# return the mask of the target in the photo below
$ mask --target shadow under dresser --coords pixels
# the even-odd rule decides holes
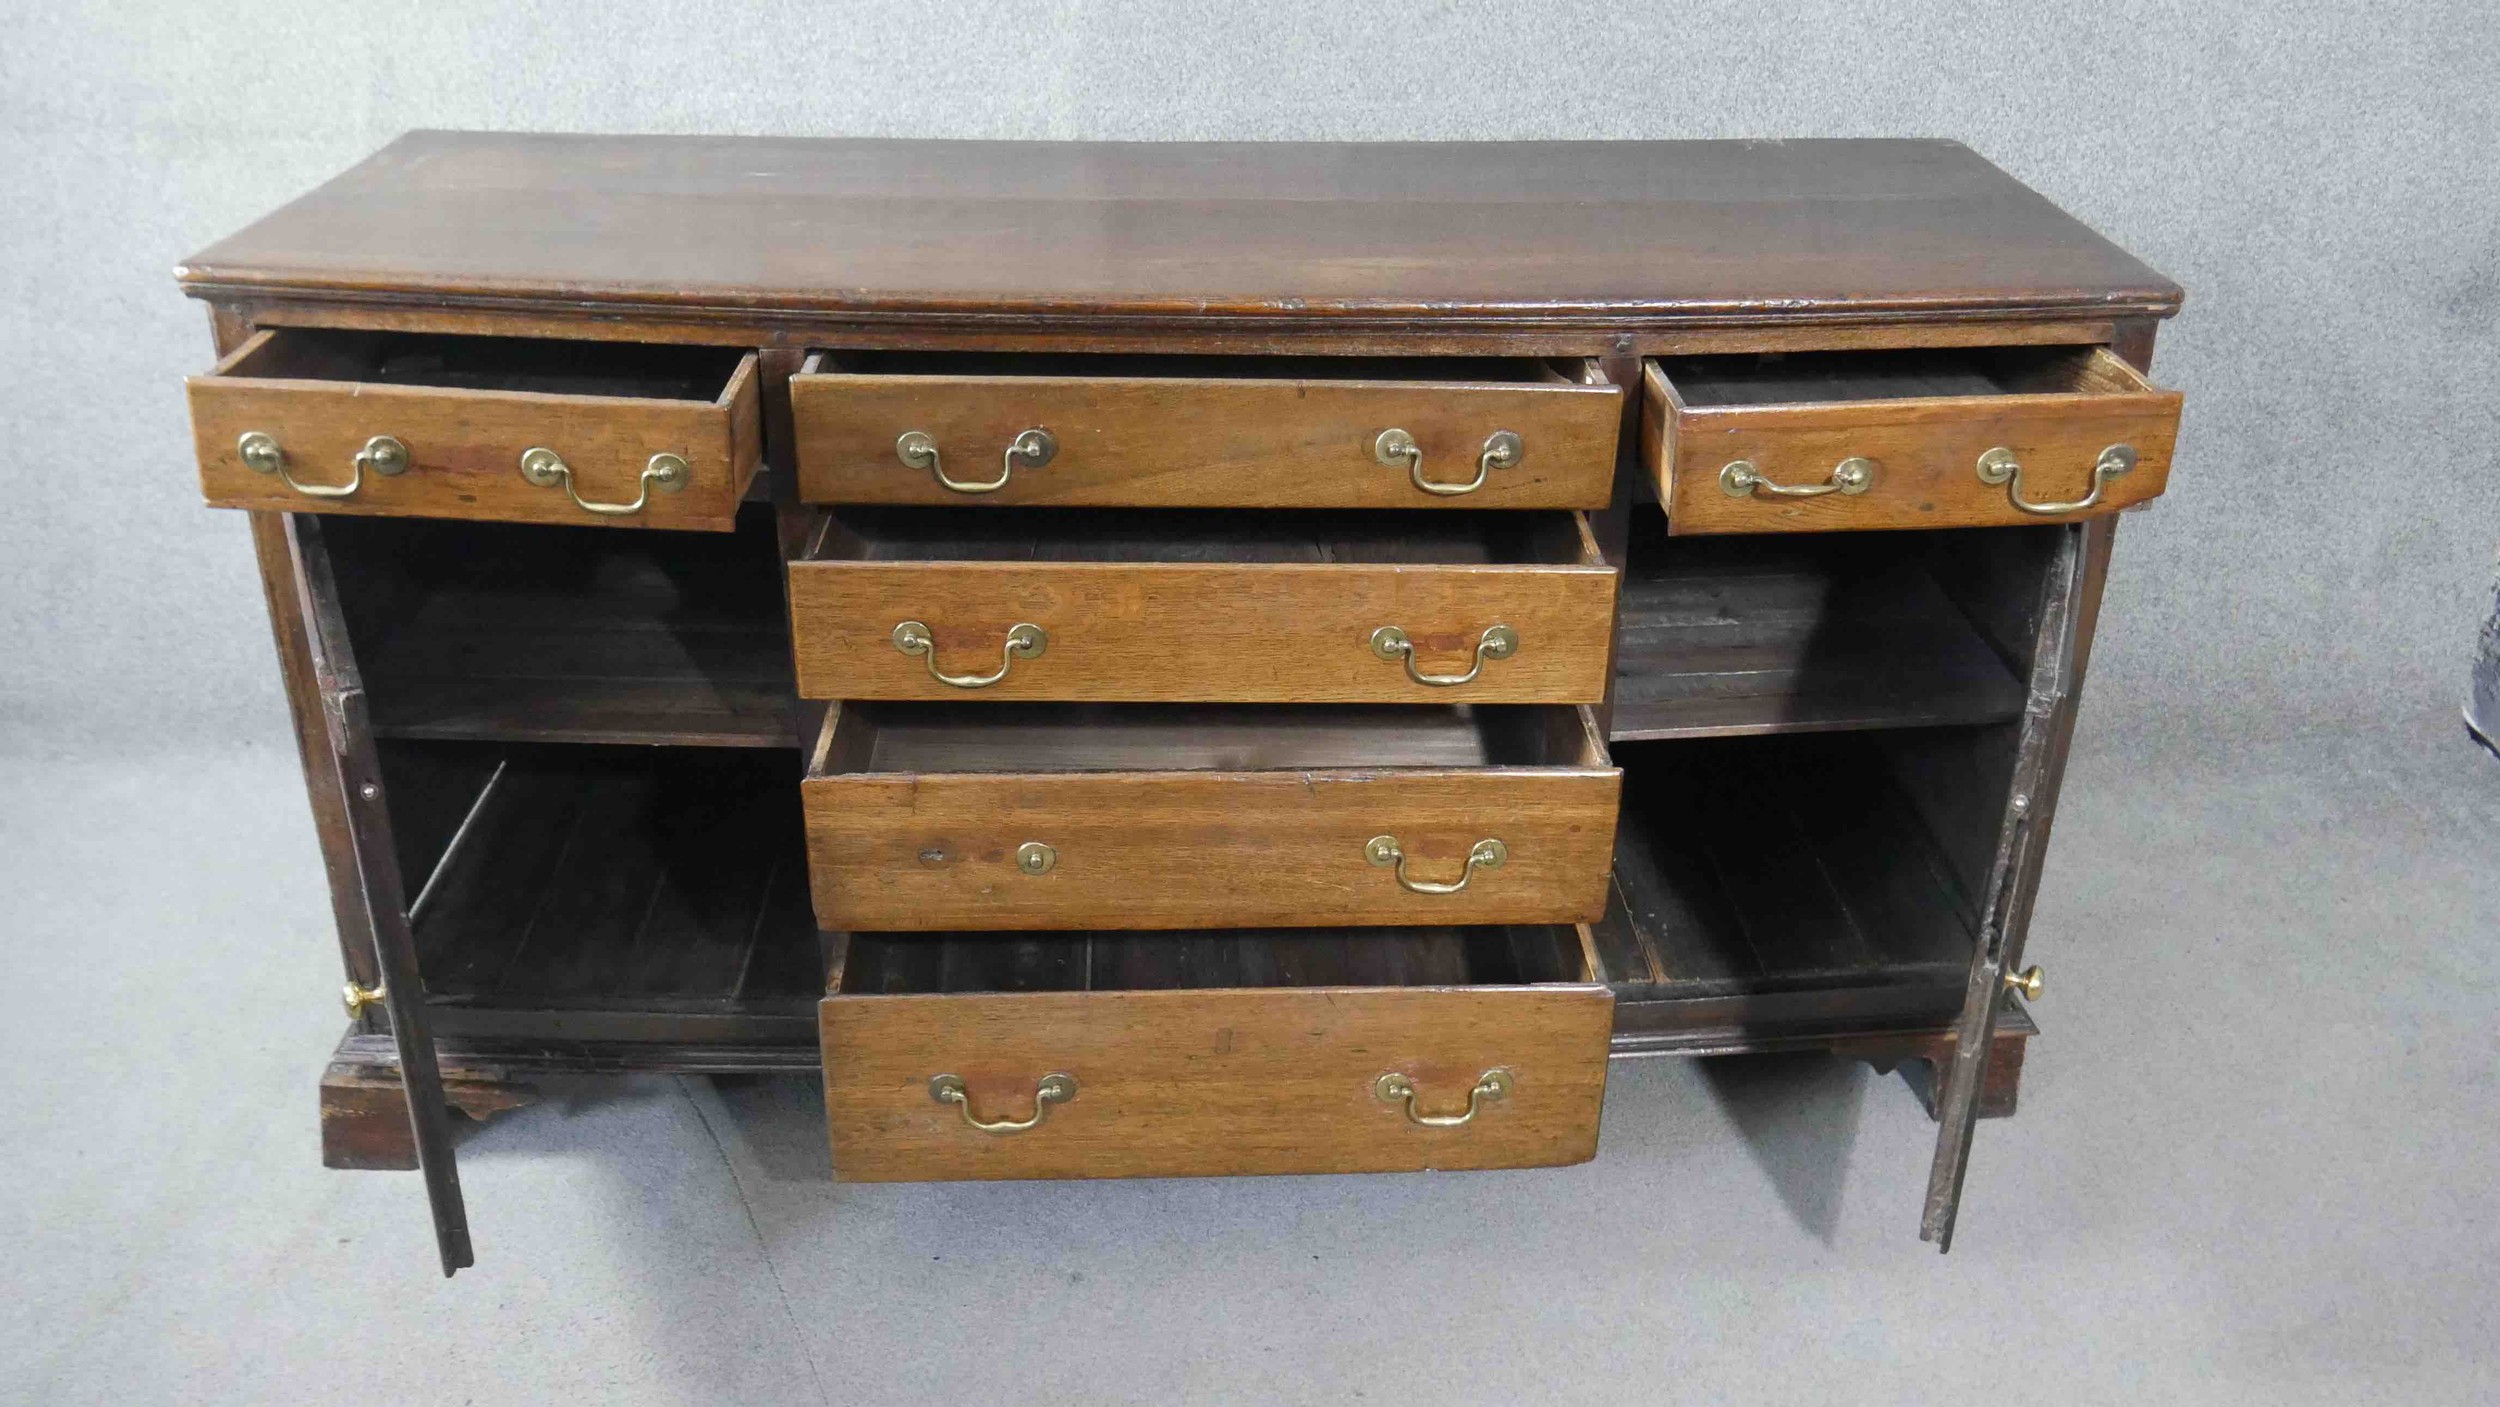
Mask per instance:
[[[1904,1068],[1938,1126],[1920,1232],[1949,1248],[1979,1118],[2012,1112],[2042,976],[2022,959],[2119,512],[2164,491],[2181,400],[2147,379],[2155,329],[2180,290],[1959,145],[1933,141],[1168,146],[416,133],[183,266],[183,288],[210,306],[218,361],[188,385],[204,499],[248,512],[327,866],[349,1022],[319,1087],[324,1156],[333,1167],[422,1169],[446,1274],[474,1260],[451,1119],[514,1108],[549,1072],[819,1072],[834,1176],[859,1180],[1214,1175],[1552,1166],[1594,1157],[1611,1060],[1799,1048]]]

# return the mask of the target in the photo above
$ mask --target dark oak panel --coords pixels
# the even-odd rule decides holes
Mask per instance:
[[[797,745],[793,672],[770,510],[750,504],[733,536],[688,533],[620,534],[602,530],[348,518],[331,521],[344,603],[364,656],[377,729],[385,737],[785,747]]]
[[[1611,739],[1619,741],[2001,721],[2019,714],[2026,695],[2006,656],[1962,604],[1975,581],[2000,594],[1981,599],[2036,598],[2038,565],[2026,554],[2003,554],[1980,533],[1938,534],[1919,539],[1841,535],[1671,538],[1656,514],[1633,514],[1621,601]]]

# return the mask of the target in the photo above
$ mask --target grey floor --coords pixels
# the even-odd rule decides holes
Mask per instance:
[[[0,1393],[20,1402],[1371,1402],[1994,1401],[2489,1402],[2500,1393],[2500,1228],[2493,1207],[2500,998],[2500,765],[2468,748],[2452,713],[2362,737],[2281,741],[2213,758],[2122,750],[2084,732],[2033,941],[2051,981],[2017,1119],[1984,1127],[1955,1252],[1940,1260],[1914,1236],[1931,1128],[1900,1081],[1816,1057],[1617,1065],[1594,1164],[1536,1173],[1039,1185],[838,1187],[828,1180],[818,1096],[805,1080],[645,1080],[587,1086],[474,1131],[460,1155],[481,1265],[441,1281],[413,1176],[324,1172],[317,1162],[312,1083],[338,1025],[325,905],[291,754],[270,751],[115,762],[0,760],[0,910],[10,983],[0,994],[0,1182],[11,1287],[0,1299]]]

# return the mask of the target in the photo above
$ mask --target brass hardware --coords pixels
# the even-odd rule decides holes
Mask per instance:
[[[593,502],[582,499],[574,487],[572,469],[554,450],[535,446],[522,454],[519,469],[525,480],[537,487],[562,487],[569,498],[584,511],[603,516],[630,516],[646,509],[653,487],[672,493],[684,490],[691,477],[690,465],[679,455],[664,452],[651,456],[639,479],[639,493],[630,503]]]
[[[405,444],[390,436],[374,436],[354,455],[351,479],[341,486],[307,484],[295,479],[286,468],[287,454],[276,438],[266,432],[250,431],[238,438],[237,453],[245,467],[253,472],[276,475],[298,494],[321,499],[343,499],[360,490],[366,470],[385,476],[398,475],[408,467],[409,457]]]
[[[1783,497],[1817,497],[1834,493],[1850,496],[1863,494],[1873,485],[1876,463],[1864,457],[1853,456],[1838,462],[1826,483],[1786,487],[1769,481],[1752,461],[1739,459],[1726,464],[1720,472],[1719,483],[1723,493],[1734,498],[1748,497],[1758,492]]]
[[[1497,624],[1489,627],[1483,632],[1476,647],[1472,667],[1462,675],[1432,675],[1419,672],[1415,662],[1415,649],[1407,633],[1398,626],[1382,626],[1370,636],[1370,649],[1385,661],[1403,661],[1407,674],[1416,684],[1433,687],[1457,686],[1475,682],[1487,659],[1499,660],[1509,658],[1518,648],[1518,634],[1510,626]]]
[[[1460,879],[1446,884],[1413,880],[1407,873],[1405,855],[1395,836],[1383,834],[1372,838],[1364,846],[1365,858],[1376,867],[1395,867],[1395,876],[1400,886],[1414,893],[1429,895],[1455,894],[1466,888],[1477,870],[1499,869],[1507,859],[1507,847],[1498,839],[1488,838],[1477,841],[1471,849]]]
[[[1035,426],[1019,433],[1008,445],[1003,455],[1001,472],[995,480],[979,483],[952,479],[943,471],[939,449],[933,436],[919,430],[907,431],[896,440],[896,453],[906,466],[928,469],[940,484],[951,491],[967,494],[986,494],[1006,487],[1019,463],[1034,470],[1046,466],[1055,458],[1056,439],[1046,430]]]
[[[385,986],[379,983],[371,987],[363,987],[352,981],[344,985],[341,994],[346,1013],[350,1019],[361,1019],[367,1007],[384,1001],[387,995]]]
[[[1378,462],[1392,467],[1404,462],[1415,488],[1437,496],[1459,496],[1482,488],[1491,469],[1514,467],[1524,455],[1524,441],[1515,431],[1497,430],[1484,440],[1474,478],[1462,484],[1430,480],[1423,477],[1421,448],[1407,431],[1399,428],[1384,429],[1375,440],[1374,455]]]
[[[2010,504],[2024,513],[2042,516],[2058,516],[2086,511],[2100,504],[2108,481],[2131,470],[2138,462],[2138,451],[2131,445],[2120,443],[2103,448],[2094,464],[2092,488],[2086,496],[2076,501],[2036,503],[2024,499],[2021,478],[2024,468],[2013,450],[2003,446],[1992,447],[1979,456],[1976,469],[1980,481],[1991,486],[2007,485]]]
[[[972,1112],[966,1085],[961,1077],[951,1074],[939,1074],[930,1081],[929,1090],[933,1101],[956,1104],[966,1125],[977,1130],[994,1133],[1014,1133],[1031,1129],[1043,1121],[1050,1104],[1072,1100],[1077,1092],[1076,1082],[1071,1075],[1055,1072],[1043,1076],[1037,1085],[1034,1113],[1028,1119],[984,1121]]]
[[[2042,970],[2035,965],[2019,973],[2007,973],[2002,976],[2006,988],[2022,997],[2026,1001],[2037,1001],[2043,989]]]
[[[1379,1076],[1373,1087],[1375,1097],[1385,1103],[1402,1104],[1408,1121],[1423,1127],[1446,1128],[1466,1125],[1476,1117],[1484,1104],[1502,1100],[1512,1089],[1513,1077],[1507,1069],[1496,1068],[1484,1072],[1470,1089],[1465,1112],[1453,1115],[1427,1115],[1420,1112],[1417,1103],[1417,1091],[1412,1080],[1402,1073],[1392,1072]]]
[[[1048,642],[1047,632],[1037,625],[1022,622],[1010,628],[1006,635],[1002,663],[998,670],[987,675],[950,675],[940,671],[935,660],[933,637],[928,626],[916,620],[905,620],[894,627],[890,637],[899,652],[923,658],[931,678],[953,687],[967,689],[991,686],[1005,678],[1015,660],[1036,658],[1044,653]]]
[[[1052,846],[1041,842],[1025,842],[1018,847],[1016,857],[1019,870],[1030,875],[1040,875],[1049,872],[1056,864],[1056,851]]]

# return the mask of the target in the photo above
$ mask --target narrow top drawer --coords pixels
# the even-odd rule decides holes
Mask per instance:
[[[1592,361],[1483,358],[1333,358],[816,352],[790,382],[801,496],[812,502],[843,504],[997,503],[1102,506],[1601,508],[1609,502],[1622,397]]]
[[[269,329],[255,335],[210,373],[187,381],[203,495],[213,507],[728,531],[760,458],[757,357],[739,349],[307,329]]]
[[[2179,394],[2157,388],[2121,359],[2101,347],[2010,347],[1689,357],[1653,360],[1646,369],[1642,452],[1675,534],[1961,527],[2071,520],[2147,501],[2165,489],[2181,404]]]

